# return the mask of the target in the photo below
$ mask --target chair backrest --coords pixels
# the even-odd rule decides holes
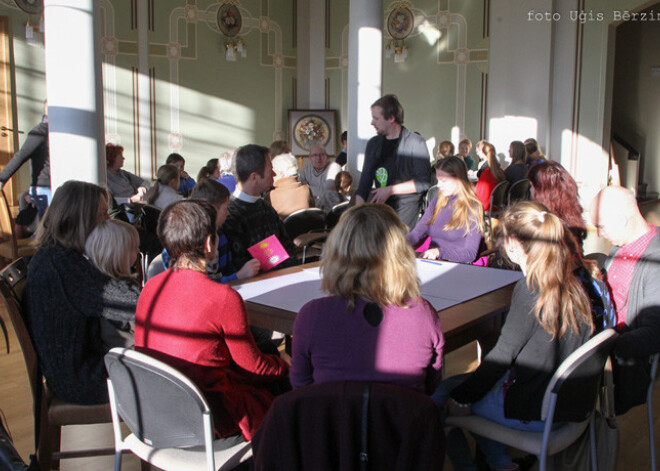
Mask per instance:
[[[10,238],[12,246],[12,259],[18,259],[18,244],[15,232],[14,220],[11,214],[10,208],[5,194],[4,190],[0,190],[2,201],[0,201],[0,229],[4,235]]]
[[[318,208],[307,208],[296,211],[287,217],[285,219],[283,223],[288,234],[291,240],[304,233],[312,231],[324,231],[326,218],[325,212]]]
[[[521,201],[530,200],[530,192],[531,184],[530,180],[526,179],[522,179],[514,183],[510,188],[508,192],[508,206],[517,201]]]
[[[349,207],[350,201],[345,201],[333,206],[326,216],[326,229],[330,230],[337,224],[341,216]]]
[[[586,420],[594,408],[601,383],[604,366],[618,335],[614,329],[605,329],[593,337],[577,349],[564,360],[555,372],[545,391],[543,402],[541,419],[545,420],[554,416],[555,405],[560,411],[564,408],[581,411],[585,416],[581,420]]]
[[[442,469],[445,449],[444,435],[437,405],[427,396],[419,392],[395,385],[354,381],[345,381],[310,385],[277,397],[252,442],[256,471],[279,469],[316,469],[423,470],[432,471]]]
[[[498,183],[493,190],[490,196],[490,207],[488,213],[489,216],[491,216],[493,212],[504,207],[506,202],[506,198],[509,181],[505,180]]]
[[[205,421],[212,427],[210,410],[201,392],[186,376],[168,365],[145,354],[122,348],[113,348],[105,357],[105,362],[114,395],[118,413],[135,436],[150,446],[158,448],[200,446],[205,444],[205,432],[212,434],[212,430],[205,430]]]

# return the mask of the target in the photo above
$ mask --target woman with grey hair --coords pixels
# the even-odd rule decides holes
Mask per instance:
[[[309,186],[298,181],[298,164],[296,158],[289,153],[279,155],[272,159],[273,172],[275,172],[274,183],[274,189],[271,190],[266,197],[278,214],[283,219],[298,210],[314,207],[315,201]]]

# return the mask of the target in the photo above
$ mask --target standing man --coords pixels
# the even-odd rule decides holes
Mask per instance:
[[[395,95],[386,95],[375,101],[371,108],[373,125],[378,135],[368,141],[365,153],[365,161],[356,196],[357,204],[367,202],[388,204],[396,211],[402,221],[410,228],[415,226],[419,217],[424,192],[430,188],[430,156],[424,138],[403,127],[404,110]],[[372,190],[374,182],[377,188]]]
[[[317,204],[327,191],[334,191],[334,181],[337,174],[341,171],[341,167],[335,162],[328,162],[328,157],[325,148],[321,145],[317,143],[311,146],[309,156],[310,161],[303,166],[299,174],[298,178],[301,183],[308,184],[311,190]]]
[[[29,191],[32,201],[38,210],[39,218],[43,216],[51,200],[49,151],[47,103],[45,100],[44,105],[43,116],[41,122],[29,132],[25,141],[20,149],[12,158],[0,174],[0,190],[14,174],[27,160],[31,160],[31,182]]]
[[[611,242],[613,247],[605,263],[606,279],[617,314],[617,329],[621,335],[617,340],[614,350],[615,405],[617,414],[623,413],[632,407],[646,402],[646,393],[649,382],[649,356],[660,351],[660,290],[657,285],[660,278],[660,236],[656,227],[645,220],[639,210],[636,199],[632,192],[620,186],[609,186],[600,191],[591,205],[591,216],[599,234]]]

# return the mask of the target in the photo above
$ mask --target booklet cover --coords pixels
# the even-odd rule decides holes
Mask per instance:
[[[268,271],[290,257],[280,242],[275,235],[271,235],[271,236],[248,248],[248,252],[256,259],[259,260],[262,271]]]

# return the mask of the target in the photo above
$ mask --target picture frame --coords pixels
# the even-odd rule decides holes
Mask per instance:
[[[336,110],[288,110],[288,129],[289,143],[293,154],[299,156],[308,156],[311,143],[318,142],[325,147],[328,156],[334,157],[337,149]]]

